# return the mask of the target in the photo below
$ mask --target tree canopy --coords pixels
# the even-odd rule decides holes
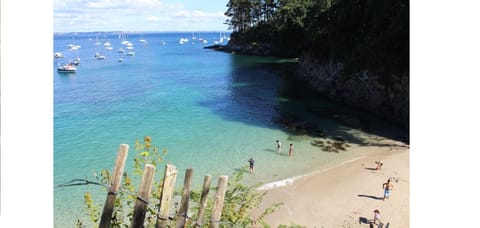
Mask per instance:
[[[379,73],[403,73],[408,72],[409,66],[409,0],[230,0],[227,5],[227,10],[225,14],[229,19],[225,22],[234,31],[231,42],[257,43],[265,43],[270,45],[284,56],[297,57],[303,52],[309,51],[322,60],[339,61],[345,63],[345,71],[352,72],[367,70]]]

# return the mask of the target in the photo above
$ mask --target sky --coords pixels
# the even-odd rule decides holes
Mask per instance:
[[[227,18],[224,14],[228,0],[54,0],[53,9],[54,32],[82,32],[105,31],[225,31],[229,28],[224,23]]]

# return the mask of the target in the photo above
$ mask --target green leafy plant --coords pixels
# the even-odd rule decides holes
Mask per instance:
[[[262,184],[258,183],[253,185],[247,185],[242,182],[245,173],[248,173],[248,167],[246,166],[235,171],[229,180],[227,190],[225,194],[224,205],[221,218],[220,223],[224,227],[247,227],[260,223],[268,226],[264,220],[264,217],[272,213],[284,203],[276,203],[267,208],[258,215],[253,215],[253,210],[259,206],[267,192],[261,192],[256,189]],[[201,190],[192,191],[191,198],[193,202],[199,204],[201,195]],[[207,204],[207,208],[213,208],[213,199],[208,198]],[[204,218],[210,218],[212,210],[207,210]],[[203,227],[209,227],[206,223]],[[193,210],[199,207],[196,205]],[[194,221],[198,218],[194,217]]]
[[[133,174],[132,178],[126,171],[123,175],[121,188],[116,198],[112,216],[111,227],[113,228],[128,227],[133,215],[133,210],[136,200],[134,180],[140,179],[143,174],[143,168],[146,164],[150,164],[156,167],[163,161],[163,156],[167,155],[167,150],[163,149],[161,154],[157,146],[153,144],[150,136],[145,136],[142,144],[139,139],[136,140],[134,149],[136,153],[133,160]],[[158,181],[154,179],[153,186],[154,190],[150,199],[151,205],[148,209],[146,216],[146,227],[153,225],[153,219],[156,215],[156,209],[159,205],[159,200],[162,188],[162,180]],[[91,222],[98,224],[100,216],[100,205],[94,202],[90,192],[84,193],[84,201],[86,208],[87,214]],[[101,170],[100,175],[94,174],[95,182],[107,187],[112,178],[109,170]],[[80,219],[77,222],[77,227],[81,227],[82,223]],[[154,172],[158,172],[157,168]]]
[[[243,176],[247,171],[247,166],[237,169],[229,180],[227,190],[225,195],[223,211],[220,223],[220,227],[247,227],[253,224],[263,224],[264,227],[269,227],[264,220],[264,217],[274,212],[283,203],[275,203],[266,209],[258,215],[253,215],[253,209],[259,206],[267,192],[256,191],[260,184],[248,185],[242,183]],[[123,175],[121,188],[116,198],[112,217],[111,226],[113,228],[129,227],[133,214],[133,209],[136,201],[135,186],[132,180],[138,179],[142,176],[143,172],[142,168],[147,164],[157,166],[164,161],[163,157],[168,153],[164,148],[160,154],[157,146],[153,145],[151,137],[145,136],[142,143],[137,139],[135,145],[136,154],[133,160],[133,174],[132,178],[126,171]],[[154,180],[152,195],[149,200],[149,205],[145,218],[144,227],[155,227],[157,214],[160,203],[159,199],[162,192],[163,180],[157,181]],[[91,193],[87,192],[84,196],[84,201],[87,214],[94,227],[98,227],[100,216],[101,205],[93,201]],[[108,170],[102,170],[99,175],[95,174],[96,183],[106,187],[109,184],[112,177]],[[201,193],[201,189],[191,191],[191,211],[197,211],[200,203]],[[207,206],[204,216],[205,222],[211,215],[214,201],[212,196],[207,199]],[[186,227],[194,227],[194,221],[198,221],[195,213],[191,218],[187,220]],[[77,220],[76,228],[86,227],[81,220]],[[208,227],[208,222],[205,223],[200,227]],[[180,195],[180,189],[173,195]],[[174,226],[176,221],[171,221],[170,225]],[[210,192],[214,192],[215,188],[213,187]],[[160,170],[156,168],[156,173]]]

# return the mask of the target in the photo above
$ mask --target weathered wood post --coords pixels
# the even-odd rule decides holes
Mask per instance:
[[[152,189],[152,185],[155,171],[155,167],[150,164],[146,164],[144,170],[144,171],[139,188],[139,191],[137,195],[137,200],[134,207],[133,219],[130,228],[142,228],[144,221],[148,205],[148,200]]]
[[[223,175],[224,176],[220,176],[218,180],[217,189],[215,197],[214,202],[209,228],[218,228],[223,208],[225,194],[228,181],[228,177]]]
[[[203,217],[205,213],[205,211],[207,200],[208,195],[211,183],[211,180],[212,176],[210,175],[206,175],[204,179],[203,187],[202,190],[201,197],[197,219],[196,224],[195,222],[195,227],[201,227],[203,224]]]
[[[99,228],[110,228],[113,211],[115,200],[121,184],[122,175],[124,170],[125,163],[127,158],[129,148],[129,144],[120,144],[118,151],[117,158],[114,165],[113,174],[111,181],[110,186],[101,217]]]
[[[185,225],[186,220],[187,216],[189,202],[190,198],[191,186],[193,171],[192,167],[186,170],[186,171],[183,190],[182,197],[180,204],[180,207],[177,216],[176,224],[176,228],[183,228]]]
[[[160,206],[159,210],[157,214],[156,228],[166,228],[168,225],[168,216],[175,185],[176,178],[178,171],[175,166],[171,165],[172,164],[167,164],[165,168],[164,180],[162,188],[162,192],[160,198]]]

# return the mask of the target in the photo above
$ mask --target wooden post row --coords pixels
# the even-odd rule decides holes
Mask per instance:
[[[165,168],[164,180],[162,188],[162,192],[160,198],[160,205],[159,210],[157,214],[156,228],[165,228],[169,225],[168,220],[169,219],[168,215],[173,195],[176,178],[178,171],[175,166],[171,165],[172,164],[167,164]]]
[[[109,190],[104,206],[100,221],[99,228],[110,228],[113,211],[114,205],[116,198],[117,193],[118,193],[121,182],[122,176],[124,170],[125,164],[127,157],[129,148],[129,144],[120,144],[116,161],[114,167],[113,174]]]
[[[155,168],[153,165],[147,164],[144,169],[144,171],[139,188],[137,196],[137,200],[134,207],[133,219],[130,228],[142,228],[147,210],[149,197],[152,189],[152,185],[155,172]]]
[[[203,217],[205,213],[205,211],[207,200],[208,195],[211,183],[211,180],[212,176],[210,175],[206,175],[204,179],[204,182],[202,190],[201,197],[197,219],[196,224],[195,222],[195,227],[202,227],[203,223]]]
[[[218,228],[220,220],[223,207],[225,194],[228,181],[228,177],[226,176],[220,176],[218,180],[217,189],[215,197],[214,202],[209,228]]]
[[[187,218],[188,206],[190,199],[191,185],[193,173],[193,169],[191,168],[190,168],[186,170],[186,171],[183,190],[182,197],[180,204],[180,207],[177,216],[176,224],[176,228],[182,228],[185,226],[186,218]]]

